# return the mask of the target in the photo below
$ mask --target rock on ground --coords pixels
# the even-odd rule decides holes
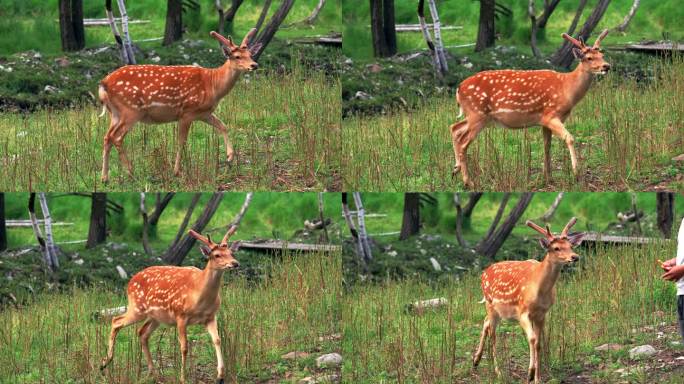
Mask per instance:
[[[330,353],[319,356],[316,360],[317,367],[326,367],[330,366],[334,367],[342,364],[342,356],[337,353]]]
[[[631,349],[630,348],[629,355],[632,360],[633,359],[651,356],[657,353],[657,351],[653,346],[646,344],[648,345],[643,345],[635,347]]]

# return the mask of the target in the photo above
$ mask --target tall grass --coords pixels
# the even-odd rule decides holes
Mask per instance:
[[[482,296],[478,275],[470,273],[461,279],[454,279],[451,284],[434,285],[424,281],[415,280],[351,287],[343,300],[342,320],[344,329],[343,352],[351,358],[344,363],[343,374],[346,383],[488,383],[498,381],[487,353],[477,371],[471,369],[471,357],[477,345],[485,313],[483,304],[478,303]],[[562,274],[557,286],[557,300],[547,316],[542,362],[544,382],[563,382],[571,375],[585,374],[586,382],[611,382],[625,380],[613,371],[626,362],[626,348],[637,343],[656,343],[660,338],[657,333],[661,323],[676,324],[675,293],[673,284],[659,280],[661,272],[656,263],[657,259],[670,259],[675,252],[674,244],[660,243],[641,246],[599,247],[594,251],[581,250],[583,258],[579,266]],[[503,322],[497,329],[498,360],[506,382],[517,382],[525,376],[529,357],[527,343],[519,326],[513,323]],[[420,314],[405,312],[405,306],[413,301],[444,296],[450,301],[445,308]],[[617,343],[625,345],[620,351],[603,354],[596,353],[593,348],[604,343]],[[678,382],[675,375],[668,379],[664,376],[663,382]],[[672,326],[672,338],[679,337]]]
[[[182,175],[176,179],[173,174],[176,145],[175,124],[148,126],[138,123],[124,140],[124,146],[134,167],[135,179],[128,178],[119,161],[116,150],[112,150],[110,184],[103,186],[99,180],[103,137],[108,127],[108,118],[98,118],[99,109],[88,107],[80,109],[52,111],[46,110],[31,114],[0,114],[0,190],[89,191],[106,189],[111,191],[150,190],[282,190],[339,189],[339,133],[340,90],[339,82],[329,80],[320,72],[309,71],[296,66],[291,73],[245,76],[219,105],[215,113],[228,126],[228,134],[236,151],[234,163],[226,166],[223,139],[214,128],[196,121],[190,132],[182,163]]]
[[[565,125],[575,138],[579,159],[579,182],[572,176],[569,155],[565,145],[555,137],[552,142],[552,165],[555,177],[551,185],[544,184],[542,169],[543,159],[543,139],[539,128],[513,130],[490,126],[484,129],[469,148],[469,164],[476,189],[489,191],[554,190],[640,190],[662,188],[684,191],[684,185],[676,176],[682,172],[682,166],[671,162],[671,158],[684,152],[684,101],[680,96],[684,91],[684,60],[678,56],[671,63],[653,62],[656,79],[646,85],[611,75],[594,84],[585,98],[576,107]],[[460,175],[451,179],[454,156],[448,127],[456,120],[458,109],[454,97],[429,99],[422,108],[414,112],[399,112],[378,117],[353,117],[343,121],[343,182],[346,189],[376,191],[441,190],[463,188]]]
[[[287,253],[275,259],[271,276],[256,284],[229,273],[225,275],[218,321],[228,382],[253,382],[271,379],[295,382],[305,376],[322,370],[315,368],[314,357],[289,363],[280,360],[280,355],[294,350],[312,352],[314,356],[337,350],[336,342],[324,337],[339,332],[341,272],[339,255]],[[125,304],[124,296],[107,291],[76,289],[69,294],[42,295],[33,304],[19,310],[11,309],[0,313],[0,320],[4,325],[0,334],[0,382],[33,383],[93,383],[106,382],[127,383],[150,382],[134,326],[122,330],[118,337],[113,364],[102,375],[98,366],[106,351],[110,322],[91,319],[92,312]],[[213,382],[216,370],[216,361],[213,346],[207,333],[202,327],[192,326],[188,328],[190,349],[187,382]],[[175,382],[179,372],[180,356],[175,329],[162,327],[151,336],[150,346],[155,364],[160,370],[165,382]]]

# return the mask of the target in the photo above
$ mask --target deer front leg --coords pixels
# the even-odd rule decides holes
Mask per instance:
[[[217,384],[224,384],[224,365],[223,358],[221,350],[221,341],[218,333],[216,317],[206,325],[207,330],[211,337],[215,350],[217,358]]]
[[[549,183],[551,180],[552,171],[551,166],[551,158],[550,154],[552,133],[548,128],[542,127],[544,142],[544,175],[545,183]]]
[[[537,370],[538,368],[538,336],[530,319],[528,314],[524,313],[520,318],[520,324],[524,331],[529,344],[530,358],[527,382],[531,382],[538,383],[539,374]]]
[[[574,145],[574,138],[566,129],[560,118],[554,117],[542,124],[547,128],[556,136],[563,140],[565,142],[570,154],[573,173],[576,178],[578,176],[577,163],[577,159],[575,150]]]
[[[473,357],[473,367],[477,367],[481,359],[483,353],[484,347],[487,337],[489,331],[490,325],[489,317],[487,317],[484,322],[479,343],[476,351]]]
[[[458,158],[460,163],[463,181],[466,187],[473,188],[474,186],[469,176],[467,162],[467,150],[472,141],[475,139],[481,130],[486,124],[486,119],[483,118],[472,122],[468,121],[467,128],[458,138],[457,148]]]
[[[223,137],[226,150],[227,162],[231,162],[234,156],[234,150],[227,133],[227,129],[220,119],[219,119],[213,114],[209,115],[201,120],[214,127]]]
[[[452,177],[456,176],[460,169],[460,161],[459,157],[458,144],[460,136],[467,131],[467,120],[455,123],[450,126],[450,131],[452,139],[452,143],[454,152],[455,160],[454,166],[452,172]]]
[[[123,328],[127,326],[135,323],[143,319],[142,317],[129,306],[129,310],[125,313],[123,315],[117,316],[112,319],[112,326],[109,339],[108,352],[106,358],[103,359],[100,368],[101,370],[105,369],[108,364],[112,361],[114,352],[116,338],[119,331]]]
[[[181,155],[185,146],[190,127],[193,121],[189,119],[180,119],[178,126],[178,146],[177,153],[175,161],[174,170],[174,175],[179,177],[180,173],[180,165]]]
[[[186,322],[184,319],[177,319],[176,323],[178,332],[178,337],[180,346],[182,361],[181,367],[180,380],[181,384],[185,384],[185,372],[187,356],[188,349],[187,345]]]

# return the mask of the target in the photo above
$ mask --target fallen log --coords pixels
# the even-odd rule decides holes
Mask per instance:
[[[398,24],[394,27],[397,33],[402,32],[418,32],[422,31],[421,24]],[[458,30],[463,29],[463,26],[451,26],[443,25],[439,28],[442,30]],[[426,24],[429,29],[434,29],[434,24]]]
[[[92,313],[91,318],[93,321],[106,320],[110,319],[114,317],[122,314],[126,312],[126,306],[120,306],[120,307],[105,309],[97,311]]]
[[[448,301],[445,297],[436,298],[432,299],[417,301],[406,305],[406,311],[411,313],[422,314],[426,309],[430,309],[435,310],[440,308],[440,307],[448,305]]]

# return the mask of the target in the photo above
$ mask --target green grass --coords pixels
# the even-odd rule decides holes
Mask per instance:
[[[0,53],[12,53],[30,50],[37,50],[43,53],[59,53],[61,49],[58,18],[58,0],[43,1],[1,0],[0,5]],[[142,2],[126,2],[128,18],[151,20],[146,24],[129,24],[129,31],[133,42],[141,40],[162,37],[164,33],[166,9],[166,0],[149,0]],[[275,36],[285,39],[329,33],[331,31],[342,31],[340,0],[329,1],[323,9],[316,23],[311,28],[299,25],[288,28],[281,28]],[[200,38],[209,40],[208,31],[217,29],[218,17],[213,1],[198,1],[200,10],[189,9],[182,17],[186,29],[185,38]],[[232,30],[235,37],[241,37],[255,25],[263,6],[264,0],[246,0],[238,12]],[[112,44],[114,40],[109,26],[85,27],[86,47],[94,47],[104,44]],[[299,0],[294,4],[282,26],[287,26],[303,19],[310,14],[318,0]],[[84,1],[84,18],[105,18],[104,2],[96,2]],[[161,46],[161,41],[140,43],[146,48]],[[273,2],[266,20],[277,10],[279,3]],[[114,17],[119,16],[116,0],[112,2]],[[231,1],[224,0],[220,2],[228,9]]]
[[[228,127],[228,134],[236,151],[235,162],[226,168],[223,139],[214,128],[199,122],[192,125],[182,162],[182,175],[177,178],[172,175],[176,149],[175,124],[147,126],[138,123],[123,142],[133,166],[135,177],[131,180],[122,168],[114,148],[111,155],[110,184],[102,185],[99,180],[102,154],[102,141],[109,124],[107,117],[98,118],[99,108],[85,106],[66,110],[42,110],[28,115],[11,113],[0,115],[0,163],[0,190],[84,191],[101,190],[117,191],[146,190],[284,190],[339,189],[339,130],[340,90],[338,81],[327,78],[323,73],[296,69],[284,74],[269,72],[262,75],[245,76],[217,107],[216,114]]]
[[[651,3],[642,3],[628,29],[624,35],[612,34],[605,44],[617,44],[648,39],[662,40],[664,34],[674,40],[684,40],[684,29],[681,28],[680,21],[684,15],[676,1],[669,0]],[[367,61],[372,60],[373,53],[369,25],[369,2],[364,0],[350,0],[345,2],[343,8],[344,32],[344,53],[356,60]],[[459,30],[446,30],[441,33],[446,47],[476,42],[479,16],[479,3],[470,1],[441,1],[436,3],[442,25],[461,26]],[[527,2],[505,0],[498,2],[512,8],[513,17],[500,17],[496,22],[498,38],[496,45],[526,45],[525,52],[530,54],[529,43],[530,22],[527,13]],[[559,37],[562,32],[566,32],[574,16],[578,1],[561,2],[549,20],[546,30],[541,32],[539,39],[540,48],[544,54],[551,54],[560,44]],[[632,0],[613,0],[596,29],[613,28],[620,23],[632,5]],[[402,53],[426,48],[421,32],[397,33],[398,52]],[[395,16],[397,24],[418,24],[416,9],[417,2],[395,1]],[[473,46],[461,48],[448,48],[450,53],[460,56],[472,53]],[[589,1],[580,22],[579,27],[584,22],[597,1]],[[537,15],[543,9],[541,1],[537,1]],[[427,21],[430,22],[429,10],[426,4]]]
[[[661,272],[654,261],[672,257],[675,252],[674,244],[659,243],[646,246],[600,247],[594,251],[580,249],[581,264],[562,274],[557,286],[557,301],[548,314],[542,356],[542,375],[545,382],[575,382],[570,379],[581,374],[586,376],[586,382],[607,383],[625,380],[613,371],[627,365],[633,371],[649,365],[649,361],[635,362],[626,357],[628,348],[646,343],[656,344],[658,349],[673,349],[667,340],[676,340],[680,338],[672,324],[676,324],[675,295],[674,285],[659,279]],[[398,281],[388,280],[380,284],[362,284],[349,287],[342,301],[343,353],[351,358],[346,360],[343,369],[343,381],[351,383],[498,383],[487,353],[477,371],[471,370],[471,357],[476,347],[485,313],[483,304],[478,303],[482,296],[477,272],[467,272],[464,276],[451,278],[438,284],[419,278]],[[499,363],[507,382],[519,382],[526,373],[529,356],[527,343],[518,325],[504,322],[497,330]],[[629,382],[677,382],[682,368],[651,369],[641,376],[632,374]],[[413,301],[445,296],[450,302],[446,307],[417,314],[406,312],[404,307]],[[624,346],[620,351],[608,353],[595,352],[594,347],[606,343],[618,343]],[[664,340],[656,334],[664,329]],[[539,248],[531,257],[542,254]]]
[[[552,163],[554,178],[550,185],[544,183],[542,171],[543,139],[539,128],[512,130],[488,126],[469,147],[469,163],[476,190],[496,191],[519,190],[572,190],[583,191],[624,190],[649,190],[662,188],[683,191],[682,164],[673,162],[671,158],[684,152],[684,125],[681,100],[684,66],[680,57],[670,63],[655,61],[650,64],[655,79],[644,84],[612,74],[592,85],[588,94],[576,107],[566,123],[569,132],[574,135],[579,158],[579,182],[572,177],[568,152],[564,144],[554,138],[552,142]],[[342,162],[344,188],[350,190],[386,191],[463,189],[460,174],[452,180],[453,150],[448,128],[456,119],[458,109],[452,95],[429,98],[413,111],[390,111],[385,115],[375,117],[355,116],[343,120],[342,137],[344,155]]]
[[[322,338],[339,332],[341,281],[339,256],[316,254],[286,254],[273,263],[270,276],[255,284],[242,277],[229,273],[224,276],[221,307],[218,315],[219,331],[222,340],[227,382],[264,382],[270,380],[294,384],[303,377],[321,375],[330,369],[317,369],[313,358],[321,354],[339,350],[338,342]],[[48,382],[75,383],[113,382],[122,383],[150,383],[134,325],[126,328],[118,336],[113,364],[101,375],[98,364],[106,352],[107,337],[110,327],[109,322],[91,320],[93,311],[125,304],[125,297],[119,293],[99,288],[88,290],[76,289],[66,294],[42,294],[29,306],[0,312],[0,318],[5,326],[0,338],[0,381],[30,383]],[[188,335],[190,347],[187,382],[213,382],[216,370],[214,350],[207,333],[202,327],[190,326]],[[177,382],[180,357],[175,329],[162,327],[150,338],[150,347],[156,367],[160,367],[164,382]],[[294,350],[312,352],[312,357],[294,362],[280,360],[281,355]]]

